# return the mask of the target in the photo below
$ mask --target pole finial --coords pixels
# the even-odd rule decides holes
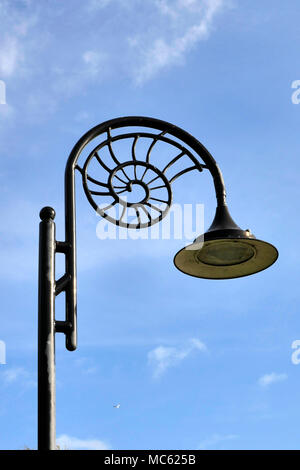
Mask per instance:
[[[54,209],[51,207],[47,206],[43,208],[42,208],[39,215],[40,215],[40,219],[43,220],[51,219],[54,220],[56,214]]]

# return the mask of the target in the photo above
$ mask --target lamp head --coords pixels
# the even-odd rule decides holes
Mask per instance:
[[[266,242],[256,239],[254,235],[248,230],[243,230],[235,223],[231,217],[226,205],[217,207],[216,214],[212,224],[206,233],[200,236],[190,245],[179,251],[174,258],[174,264],[181,271],[185,273],[196,277],[210,279],[231,279],[246,276],[263,270],[272,265],[278,259],[278,251],[274,246]]]

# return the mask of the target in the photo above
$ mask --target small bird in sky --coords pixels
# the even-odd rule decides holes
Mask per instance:
[[[114,408],[120,408],[120,404],[116,404],[118,405],[113,405]]]

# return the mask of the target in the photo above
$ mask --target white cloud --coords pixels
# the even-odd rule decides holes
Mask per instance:
[[[85,71],[85,75],[87,75],[91,77],[92,78],[98,76],[104,64],[105,60],[105,54],[92,50],[88,50],[83,54],[82,58],[84,62],[87,66]]]
[[[223,435],[217,434],[213,434],[211,437],[206,439],[202,441],[198,447],[199,450],[205,450],[210,448],[217,449],[219,444],[225,441],[228,441],[233,440],[238,438],[238,436],[233,434]]]
[[[1,29],[2,37],[0,40],[0,78],[20,77],[23,73],[22,67],[23,67],[26,55],[27,54],[28,36],[31,29],[36,23],[38,18],[36,12],[29,3],[24,0],[19,3],[23,3],[22,8],[17,8],[10,2],[6,0],[0,0]]]
[[[90,0],[87,5],[87,9],[91,12],[96,12],[96,11],[101,9],[104,8],[110,4],[111,4],[112,0]]]
[[[2,378],[5,385],[11,385],[17,382],[19,387],[19,383],[24,387],[36,387],[36,381],[31,378],[31,374],[28,371],[21,367],[13,367],[9,368],[5,368],[0,376]]]
[[[0,254],[2,261],[0,268],[0,279],[19,281],[27,279],[32,279],[36,282],[37,265],[38,229],[38,224],[39,220],[38,215],[40,209],[38,204],[21,198],[14,198],[11,194],[9,199],[5,196],[8,194],[5,176],[0,174],[4,196],[0,206],[5,222],[0,231],[2,242],[0,249]]]
[[[102,52],[91,50],[87,50],[79,57],[74,57],[74,62],[66,69],[63,65],[54,67],[52,68],[51,73],[53,78],[51,86],[55,94],[67,96],[71,96],[80,91],[84,91],[85,88],[90,82],[97,81],[98,85],[107,75],[107,69],[106,65],[107,59],[106,54]]]
[[[163,69],[184,63],[189,51],[209,36],[216,15],[229,0],[132,0],[128,3],[124,0],[92,0],[75,8],[67,4],[61,4],[59,8],[52,9],[50,5],[43,5],[25,0],[21,0],[18,8],[14,2],[0,0],[0,13],[2,20],[0,44],[0,79],[7,80],[7,93],[11,100],[11,90],[14,90],[14,103],[24,107],[24,112],[33,120],[47,119],[48,114],[56,112],[60,102],[80,93],[86,94],[90,85],[99,85],[104,81],[115,77],[128,78],[135,84],[139,86],[158,75]],[[66,29],[64,18],[72,15],[73,28],[66,34],[61,33]],[[78,32],[83,27],[82,16],[86,17],[85,28],[79,37]],[[8,80],[14,80],[14,89]]]
[[[258,382],[260,386],[265,388],[272,384],[277,382],[281,382],[287,379],[288,377],[286,373],[279,374],[272,372],[274,373],[266,374],[260,378]]]
[[[6,103],[6,104],[0,106],[0,119],[1,123],[3,121],[9,122],[13,118],[15,114],[15,110],[14,109],[11,105]]]
[[[80,439],[64,434],[57,437],[57,443],[62,450],[107,450],[112,448],[106,442],[96,439]]]
[[[136,67],[135,74],[135,82],[139,85],[152,78],[163,68],[182,63],[187,53],[201,40],[207,39],[212,28],[212,23],[216,15],[224,7],[224,0],[206,0],[202,1],[192,0],[180,0],[170,2],[166,0],[157,0],[156,5],[160,14],[168,17],[164,28],[161,30],[160,37],[157,37],[157,32],[153,30],[152,36],[148,42],[148,46],[145,47],[145,39],[144,34],[139,37],[131,37],[129,43],[139,51],[142,60],[139,67]]]
[[[6,115],[1,109],[1,135],[8,130],[10,124],[21,115],[30,122],[40,122],[57,112],[63,102],[75,96],[88,94],[90,87],[98,87],[100,101],[102,92],[101,84],[119,78],[120,83],[128,78],[134,85],[141,86],[148,81],[157,77],[162,71],[185,63],[188,57],[188,53],[202,41],[208,38],[213,28],[215,17],[230,0],[132,0],[128,3],[124,0],[91,0],[84,4],[77,3],[77,8],[63,2],[53,10],[50,4],[42,5],[38,2],[20,0],[19,8],[15,3],[8,0],[0,0],[1,33],[0,42],[0,79],[5,80],[7,87],[7,103],[15,107],[17,112],[13,113],[6,107]],[[68,29],[64,21],[65,16],[72,18],[72,28]]]
[[[92,375],[96,373],[98,369],[97,368],[96,366],[90,364],[90,359],[85,357],[83,357],[76,360],[75,361],[75,365],[80,369],[83,374]]]
[[[0,43],[0,77],[5,78],[9,77],[14,74],[16,70],[18,65],[22,58],[22,54],[20,48],[20,46],[16,37],[8,36]]]
[[[149,364],[153,367],[153,377],[158,378],[170,367],[175,366],[185,359],[193,352],[196,350],[203,351],[207,350],[206,344],[195,338],[191,338],[185,347],[171,347],[159,346],[154,349],[148,353],[148,360]]]
[[[21,377],[23,377],[27,375],[26,371],[22,368],[12,368],[4,370],[2,375],[5,382],[5,383],[9,384],[14,382],[18,380]]]

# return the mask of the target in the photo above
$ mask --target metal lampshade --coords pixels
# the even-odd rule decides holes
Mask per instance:
[[[272,265],[278,259],[278,251],[274,246],[266,242],[256,239],[254,235],[248,230],[243,230],[234,222],[229,213],[227,206],[217,206],[216,214],[213,223],[205,234],[200,236],[190,245],[181,250],[175,255],[174,262],[175,266],[181,271],[195,277],[210,279],[231,279],[246,276],[263,270]]]

